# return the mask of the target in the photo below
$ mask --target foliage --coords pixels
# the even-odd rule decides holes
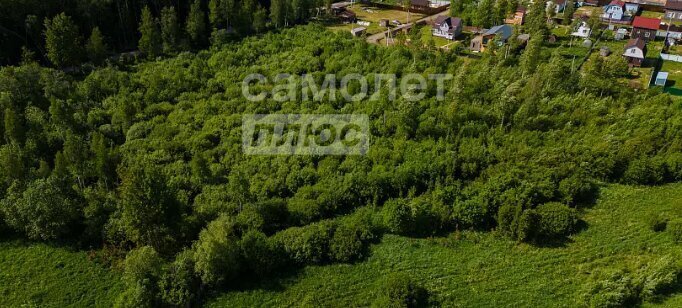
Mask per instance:
[[[677,218],[668,222],[666,229],[667,233],[668,232],[672,238],[674,242],[678,243],[682,242],[682,219]]]
[[[213,221],[199,234],[199,238],[195,244],[194,249],[195,271],[200,276],[203,283],[208,284],[218,284],[234,279],[241,269],[241,260],[239,243],[235,230],[234,221],[229,217],[224,215]]]
[[[387,277],[381,286],[381,290],[372,306],[375,307],[422,307],[426,305],[428,301],[428,294],[426,290],[421,287],[405,274],[392,274]]]
[[[48,59],[56,66],[60,67],[74,65],[79,63],[81,52],[81,39],[78,32],[78,28],[70,17],[62,13],[51,19],[46,18],[44,23],[45,27],[45,44]]]

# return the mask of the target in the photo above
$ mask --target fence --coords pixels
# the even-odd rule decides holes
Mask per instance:
[[[660,56],[663,60],[665,60],[677,62],[682,62],[682,56],[677,55],[673,55],[669,54],[661,53]]]

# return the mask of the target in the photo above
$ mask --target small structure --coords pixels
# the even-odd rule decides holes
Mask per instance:
[[[629,66],[632,67],[634,66],[639,67],[641,66],[645,58],[646,52],[646,43],[643,39],[637,38],[628,40],[623,55]]]
[[[658,72],[656,76],[655,83],[656,86],[665,86],[667,81],[668,76],[668,72]]]
[[[463,30],[461,18],[439,15],[434,22],[432,30],[432,35],[442,37],[450,40],[454,40]]]
[[[364,27],[359,27],[351,29],[351,34],[356,37],[363,35],[366,31],[366,28]]]
[[[355,23],[357,19],[357,18],[355,13],[351,11],[346,9],[345,7],[343,7],[336,9],[332,9],[336,16],[341,22],[346,24]]]
[[[581,21],[578,23],[577,27],[573,33],[570,34],[573,36],[584,38],[588,38],[591,34],[591,30],[586,20],[588,18],[584,16],[583,16]]]
[[[592,41],[588,38],[587,38],[582,42],[582,46],[585,48],[591,48],[592,44]]]
[[[412,8],[419,9],[426,9],[430,8],[430,1],[428,0],[410,0],[410,4]]]
[[[557,36],[552,34],[548,36],[548,42],[553,44],[557,42]]]
[[[611,50],[606,46],[602,46],[599,52],[600,56],[605,57],[609,56],[611,52]]]
[[[660,19],[643,17],[639,16],[635,16],[634,20],[632,25],[633,27],[631,34],[631,38],[640,38],[647,42],[650,40],[654,40],[656,36],[656,33],[659,29]]]
[[[636,16],[639,10],[639,4],[634,2],[625,2],[625,14],[631,16]]]
[[[506,24],[519,25],[523,25],[525,21],[526,8],[522,6],[518,6],[513,16],[504,20]]]
[[[517,40],[521,45],[525,45],[530,39],[530,35],[526,33],[522,34],[520,34],[517,36]]]
[[[618,0],[613,0],[607,5],[603,7],[603,12],[601,16],[602,20],[618,20],[616,21],[622,20],[624,15],[625,9],[625,2]]]
[[[379,22],[379,26],[382,27],[388,27],[389,25],[389,20],[387,19],[381,19]]]
[[[628,29],[624,28],[620,28],[615,32],[614,37],[615,40],[624,40],[628,33]]]
[[[496,39],[498,43],[502,44],[506,42],[512,34],[513,30],[511,26],[505,24],[493,27],[482,34],[477,36],[471,41],[470,48],[473,52],[483,52],[487,44],[492,40]]]
[[[677,21],[682,21],[682,0],[667,0],[664,7],[665,9],[665,19]]]
[[[553,2],[556,6],[555,7],[555,13],[557,13],[557,14],[561,12],[565,9],[566,5],[566,0],[550,0],[546,2],[546,8],[550,8],[549,7]]]
[[[368,21],[358,20],[356,23],[361,26],[367,27],[370,26],[371,23]]]

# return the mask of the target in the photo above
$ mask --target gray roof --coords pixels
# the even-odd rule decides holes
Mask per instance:
[[[491,35],[497,35],[499,34],[501,39],[503,40],[507,40],[512,34],[513,30],[511,26],[504,24],[505,25],[501,25],[495,26],[493,27],[483,34],[484,36]]]

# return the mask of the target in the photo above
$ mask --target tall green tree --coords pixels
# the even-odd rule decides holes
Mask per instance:
[[[266,26],[267,14],[267,10],[261,6],[259,4],[258,7],[255,12],[254,11],[253,18],[252,27],[255,32],[259,33],[265,30]]]
[[[93,63],[99,64],[107,57],[108,48],[100,31],[98,27],[94,27],[88,40],[86,44],[86,50],[88,57]]]
[[[563,12],[563,17],[562,24],[565,25],[570,25],[572,21],[573,16],[575,12],[575,3],[572,1],[567,1],[566,4],[565,8]]]
[[[79,35],[77,26],[70,17],[62,13],[50,19],[46,18],[44,23],[45,27],[45,43],[48,59],[56,66],[61,67],[79,64],[81,57],[81,39]]]
[[[194,46],[199,46],[203,45],[205,40],[206,34],[206,27],[205,14],[201,7],[201,2],[198,0],[196,0],[191,4],[189,13],[187,17],[186,24],[186,31],[191,41]]]
[[[138,47],[141,52],[150,58],[156,57],[160,52],[161,40],[158,27],[157,22],[152,15],[151,11],[148,6],[145,6],[142,11],[141,22],[140,20],[139,31],[141,35],[138,43]]]
[[[528,43],[525,50],[521,56],[520,65],[525,76],[527,76],[535,72],[536,69],[540,60],[539,57],[541,52],[541,48],[543,36],[539,34],[534,34]]]
[[[214,28],[218,28],[225,23],[225,12],[223,9],[223,5],[221,0],[210,0],[208,3],[209,17],[209,21],[210,25]]]
[[[286,26],[286,0],[272,0],[270,10],[270,17],[276,27],[279,28]]]
[[[179,26],[176,11],[172,5],[171,7],[164,7],[161,12],[161,34],[163,49],[164,53],[171,53],[177,50],[178,45],[179,41]]]

